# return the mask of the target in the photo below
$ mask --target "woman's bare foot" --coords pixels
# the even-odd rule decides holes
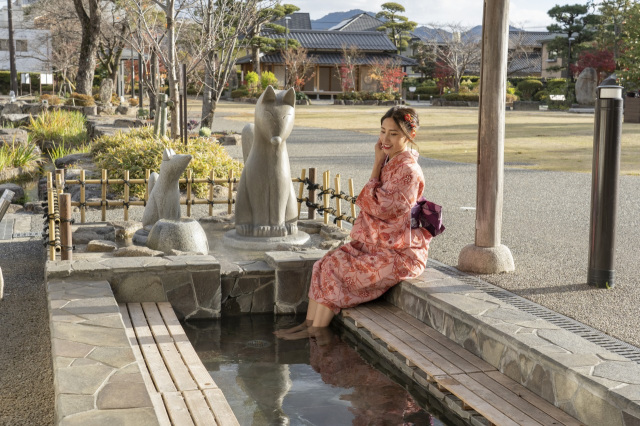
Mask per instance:
[[[312,325],[313,321],[311,320],[305,320],[304,322],[298,325],[288,329],[283,329],[277,330],[273,332],[277,337],[281,337],[285,335],[294,333],[299,332],[305,330]]]
[[[276,335],[278,337],[284,340],[298,340],[311,337],[311,335],[309,331],[311,327],[307,327],[299,331],[291,333]]]

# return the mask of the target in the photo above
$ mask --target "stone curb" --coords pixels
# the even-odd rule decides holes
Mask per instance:
[[[420,278],[401,282],[384,296],[390,302],[441,333],[497,368],[501,372],[588,425],[631,426],[640,423],[640,364],[607,350],[571,332],[517,308],[451,276],[429,267]]]
[[[108,281],[70,281],[50,280],[47,285],[54,379],[56,425],[115,424],[134,424],[143,426],[159,424],[140,370],[126,333],[118,307]]]
[[[45,281],[60,279],[80,279],[89,281],[104,280],[110,284],[117,303],[140,302],[171,302],[178,319],[216,318],[220,316],[221,306],[220,263],[212,256],[196,255],[192,256],[137,257],[120,258],[104,257],[93,259],[81,259],[70,261],[47,261],[45,268]]]

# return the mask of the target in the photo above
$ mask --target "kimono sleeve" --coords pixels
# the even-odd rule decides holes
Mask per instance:
[[[421,187],[423,187],[422,177],[408,165],[403,165],[398,170],[391,174],[390,178],[386,181],[382,182],[376,179],[372,179],[365,185],[357,198],[356,205],[363,211],[371,215],[380,219],[385,220],[409,213],[411,208],[416,202]]]

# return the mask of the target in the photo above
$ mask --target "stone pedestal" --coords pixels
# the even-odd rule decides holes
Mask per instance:
[[[238,235],[235,229],[224,234],[223,241],[225,246],[243,250],[264,251],[276,250],[278,246],[284,245],[299,246],[304,244],[308,241],[310,237],[307,233],[300,231],[293,235],[289,235],[280,237],[259,237]]]
[[[462,271],[483,274],[491,274],[505,272],[511,272],[515,270],[514,260],[508,247],[504,245],[500,245],[495,247],[478,247],[473,244],[469,244],[463,248],[459,255],[458,265],[457,268]]]

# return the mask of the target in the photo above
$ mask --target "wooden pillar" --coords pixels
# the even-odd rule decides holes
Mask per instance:
[[[70,222],[72,213],[71,208],[71,194],[62,194],[59,199],[60,218],[61,220],[60,226],[61,246],[61,260],[73,260],[72,251],[72,237],[71,224]]]
[[[510,250],[501,244],[501,236],[503,197],[504,162],[505,107],[507,68],[507,56],[509,29],[508,18],[509,0],[485,0],[483,16],[482,51],[480,83],[480,96],[478,138],[477,184],[475,244],[466,246],[460,253],[458,268],[467,271],[478,273],[495,273],[515,270]]]

